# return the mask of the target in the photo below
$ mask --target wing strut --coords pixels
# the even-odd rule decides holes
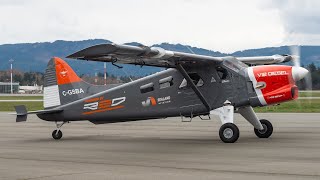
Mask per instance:
[[[178,63],[177,62],[176,67],[187,81],[188,85],[189,83],[191,87],[201,101],[204,105],[208,111],[209,113],[211,110],[211,108],[209,104],[206,100],[205,98],[198,88],[194,83],[190,77],[187,73],[186,71],[180,63]]]

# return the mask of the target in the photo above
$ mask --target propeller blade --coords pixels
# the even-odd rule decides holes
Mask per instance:
[[[301,73],[296,73],[296,79],[302,79],[302,74],[304,78],[303,79],[305,87],[305,89],[311,91],[311,93],[307,93],[307,96],[309,100],[309,104],[311,103],[312,91],[312,79],[310,71],[309,72],[303,71],[302,70],[300,60],[301,51],[301,47],[297,45],[293,45],[295,46],[290,46],[290,50],[292,55],[292,59],[294,66],[295,69],[301,71],[296,71]],[[299,100],[298,106],[301,107]]]
[[[292,56],[293,63],[295,67],[299,67],[301,66],[300,61],[300,46],[296,45],[292,46],[290,46],[290,49]]]

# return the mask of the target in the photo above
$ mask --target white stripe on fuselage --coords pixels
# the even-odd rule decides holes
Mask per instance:
[[[52,86],[44,87],[44,108],[48,108],[56,106],[60,106],[61,104],[60,100],[59,89],[58,85],[54,85]]]
[[[251,81],[252,81],[253,87],[256,93],[259,100],[262,105],[267,105],[266,101],[265,100],[262,92],[261,89],[254,88],[257,86],[257,81],[254,74],[253,69],[253,67],[249,67],[248,70],[248,74]]]

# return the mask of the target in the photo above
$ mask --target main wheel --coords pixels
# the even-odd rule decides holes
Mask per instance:
[[[264,119],[260,120],[260,121],[264,129],[263,130],[259,130],[255,128],[254,127],[254,131],[257,136],[257,137],[262,138],[268,138],[272,135],[273,131],[273,127],[271,123],[272,122],[270,122],[267,120]]]
[[[231,123],[227,123],[225,124],[224,124],[220,127],[219,134],[221,140],[226,143],[233,143],[237,141],[239,137],[239,130],[238,128],[235,124]]]
[[[56,140],[57,140],[61,139],[63,135],[62,132],[63,131],[58,130],[54,130],[52,133],[52,137]]]

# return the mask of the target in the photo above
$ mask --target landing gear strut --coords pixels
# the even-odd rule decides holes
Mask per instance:
[[[218,108],[210,112],[210,114],[213,114],[218,115],[223,125],[220,127],[219,132],[220,139],[225,143],[233,143],[237,141],[239,137],[240,133],[238,127],[233,123],[234,115],[234,106],[232,106],[230,101],[226,101],[225,103],[224,101],[224,106],[220,108]]]
[[[66,123],[68,122],[63,122],[59,124],[60,123],[56,122],[55,121],[57,129],[52,132],[52,137],[56,140],[58,140],[62,138],[63,134],[61,130],[59,129]]]
[[[220,127],[219,134],[221,140],[226,143],[233,143],[237,141],[239,137],[239,131],[238,127],[233,123],[234,116],[233,118],[234,112],[234,106],[232,106],[231,102],[227,100],[227,101],[224,102],[224,106],[211,111],[210,110],[210,114],[213,114],[218,115],[223,125]],[[259,119],[251,106],[248,106],[244,107],[238,108],[236,112],[240,113],[250,124],[254,126],[254,131],[256,135],[260,138],[267,138],[271,136],[273,132],[273,127],[271,123],[267,120],[264,119],[260,120]]]
[[[271,123],[267,120],[263,119],[259,120],[259,119],[254,112],[251,106],[246,106],[248,107],[243,107],[238,109],[238,111],[248,122],[254,126],[254,131],[256,135],[260,138],[267,138],[271,136],[273,132],[273,127]]]

